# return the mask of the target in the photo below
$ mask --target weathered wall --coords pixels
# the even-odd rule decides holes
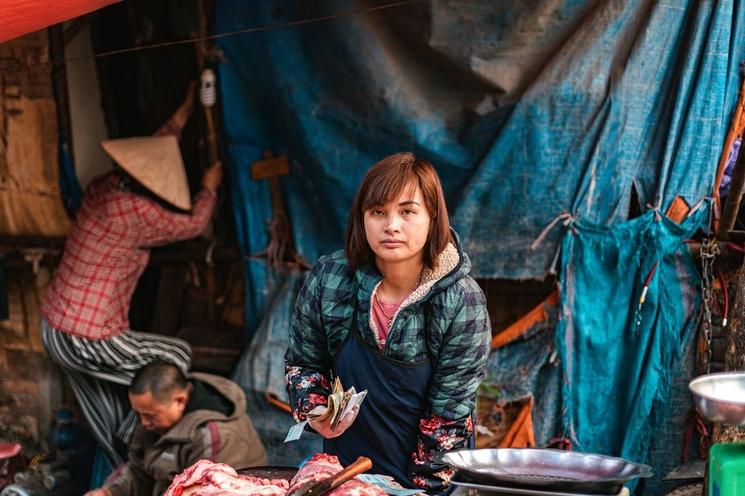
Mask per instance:
[[[53,412],[63,404],[63,389],[60,374],[44,354],[39,331],[40,303],[49,280],[49,268],[40,265],[34,274],[33,256],[28,260],[16,255],[11,255],[7,259],[9,319],[0,321],[0,439],[17,440],[32,444],[46,441],[51,424]]]
[[[62,382],[44,353],[39,334],[39,305],[49,278],[49,269],[34,262],[42,252],[31,252],[19,245],[21,237],[63,237],[69,228],[69,221],[60,197],[57,152],[57,114],[53,91],[47,32],[41,31],[0,45],[0,252],[5,254],[9,311],[9,319],[0,321],[0,440],[22,440],[26,445],[43,442],[50,427],[53,410],[62,403]]]
[[[60,197],[57,152],[58,148],[56,106],[54,101],[47,32],[41,31],[0,45],[0,235],[27,236],[64,236],[70,226]]]

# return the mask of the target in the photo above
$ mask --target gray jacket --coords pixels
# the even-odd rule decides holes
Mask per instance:
[[[119,467],[107,480],[104,486],[115,496],[158,496],[164,493],[174,477],[200,459],[204,459],[227,464],[237,469],[254,466],[267,465],[266,453],[259,437],[246,412],[246,397],[239,386],[226,378],[204,373],[192,373],[188,378],[201,381],[212,386],[235,406],[230,417],[212,410],[196,410],[188,413],[166,433],[160,436],[145,429],[140,423],[137,427],[129,446],[128,462]]]

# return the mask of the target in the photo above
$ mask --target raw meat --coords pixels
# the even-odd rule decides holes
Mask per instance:
[[[317,454],[302,467],[290,483],[283,479],[267,479],[238,474],[234,469],[227,465],[204,460],[199,461],[174,478],[164,496],[286,496],[289,490],[299,487],[308,482],[325,479],[341,471],[342,467],[335,455]],[[386,496],[386,492],[377,486],[353,478],[327,494],[331,496]]]
[[[292,480],[290,484],[290,491],[291,491],[311,481],[316,481],[328,478],[342,470],[342,466],[336,456],[321,453],[314,456],[301,468]],[[387,493],[377,486],[366,483],[357,479],[352,479],[327,494],[329,496],[386,496]]]
[[[265,496],[286,496],[289,485],[285,479],[264,479],[239,474],[232,468],[226,464],[214,463],[208,460],[200,460],[179,475],[175,477],[164,496],[244,496],[248,495]]]

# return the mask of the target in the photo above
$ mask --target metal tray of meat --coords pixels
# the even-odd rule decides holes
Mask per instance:
[[[594,454],[547,449],[485,449],[452,451],[438,454],[436,461],[447,464],[475,482],[491,485],[559,492],[590,494],[616,494],[621,491],[625,482],[636,478],[652,476],[652,472],[649,466],[630,462],[620,458]]]
[[[256,466],[258,467],[253,467],[237,470],[237,474],[244,475],[267,479],[286,479],[289,483],[298,471],[298,467],[280,466]]]

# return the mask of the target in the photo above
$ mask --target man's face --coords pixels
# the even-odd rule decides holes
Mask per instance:
[[[159,434],[163,434],[169,430],[181,420],[188,398],[187,390],[172,393],[170,400],[165,402],[160,402],[153,397],[151,392],[146,392],[142,394],[137,394],[129,393],[129,397],[132,408],[138,413],[141,422],[144,428],[148,430]]]

